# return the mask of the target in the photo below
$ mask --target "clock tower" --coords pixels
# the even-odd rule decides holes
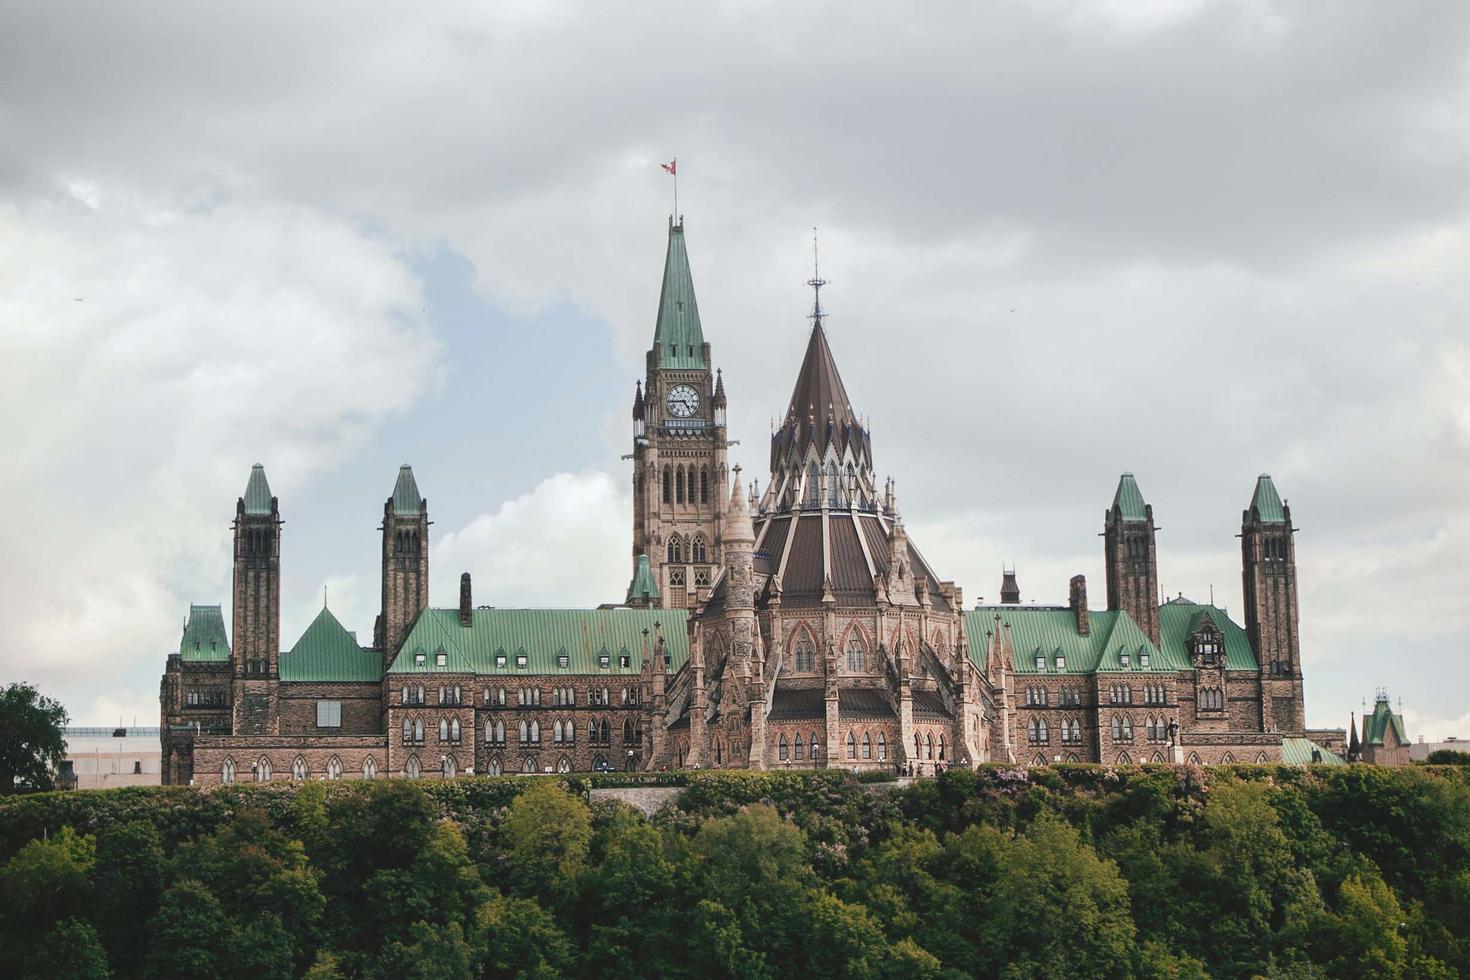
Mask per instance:
[[[711,368],[710,345],[704,341],[686,250],[682,216],[677,224],[670,218],[666,259],[652,347],[646,354],[646,378],[637,385],[634,402],[633,494],[634,504],[632,555],[634,578],[627,601],[664,608],[692,608],[698,598],[706,596],[722,556],[721,519],[728,502],[727,437],[723,381]],[[655,596],[637,572],[640,555],[647,555],[657,592]]]

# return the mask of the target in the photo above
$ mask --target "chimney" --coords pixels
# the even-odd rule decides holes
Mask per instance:
[[[471,577],[469,572],[464,572],[461,577],[460,586],[460,622],[462,627],[468,628],[472,626],[473,616]]]
[[[1015,605],[1020,603],[1020,594],[1014,567],[1007,569],[1003,568],[1003,580],[1001,588],[1001,603],[1008,605]]]
[[[1090,630],[1085,577],[1079,574],[1072,577],[1070,581],[1069,602],[1069,607],[1075,613],[1078,635],[1087,636]]]

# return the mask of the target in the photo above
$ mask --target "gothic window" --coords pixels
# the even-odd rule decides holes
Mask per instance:
[[[1117,765],[1131,765],[1131,759],[1129,755],[1126,751],[1123,751],[1118,754],[1117,761]]]
[[[849,642],[847,650],[847,666],[849,671],[858,672],[865,670],[865,650],[859,638],[853,637]]]
[[[1197,753],[1191,752],[1187,760],[1187,764],[1197,766],[1201,764],[1201,760]]]
[[[340,759],[334,755],[329,759],[326,769],[326,775],[328,780],[340,780],[342,776],[342,765]]]
[[[441,743],[449,741],[449,727],[447,719],[441,718],[439,721],[439,739]]]
[[[564,738],[562,723],[560,719],[556,719],[553,725],[553,742],[559,744],[563,742]]]
[[[457,765],[456,761],[452,755],[446,755],[442,762],[441,772],[443,778],[448,779],[455,777],[457,773]]]
[[[599,728],[599,739],[602,745],[608,745],[611,743],[610,728],[609,722],[605,718],[601,720]]]
[[[809,748],[811,760],[815,763],[819,758],[817,733],[813,731],[810,736]]]
[[[529,722],[523,719],[519,723],[519,740],[521,744],[525,744],[529,742]]]
[[[696,589],[709,587],[711,581],[709,572],[705,569],[699,569],[695,571],[694,582]]]
[[[914,733],[914,757],[916,760],[922,758],[922,739],[919,733]]]
[[[461,725],[457,718],[453,718],[450,723],[450,741],[454,744],[459,744],[461,740]]]
[[[803,761],[805,757],[805,744],[802,736],[798,733],[793,741],[793,756],[796,761]]]
[[[499,757],[495,757],[490,760],[488,767],[488,773],[493,776],[500,776],[503,771],[502,763]]]
[[[781,733],[778,743],[778,757],[779,761],[788,761],[789,751],[789,747],[787,739],[785,735]]]
[[[878,738],[878,761],[886,761],[887,755],[887,748],[886,735],[880,731]]]
[[[1039,767],[1047,765],[1044,755],[1038,754],[1032,761],[1031,765]]]
[[[255,778],[257,782],[266,782],[271,779],[272,771],[269,759],[265,757],[261,757],[257,762],[255,768]]]
[[[935,744],[932,732],[926,735],[925,750],[925,759],[934,759]]]
[[[706,544],[702,534],[696,534],[691,543],[690,554],[690,560],[694,563],[703,563],[707,561]]]
[[[533,719],[530,724],[530,741],[534,744],[539,744],[540,740],[539,720]]]
[[[372,780],[376,778],[377,768],[375,761],[371,756],[364,759],[362,770],[362,778],[365,780]]]
[[[1032,745],[1045,744],[1049,741],[1046,722],[1042,719],[1038,718],[1033,718],[1028,725],[1028,740]]]
[[[856,759],[856,740],[853,732],[849,731],[845,741],[847,756],[848,759]]]
[[[808,635],[802,634],[795,644],[795,671],[800,672],[812,671],[815,667],[814,649]]]
[[[699,501],[702,505],[709,503],[709,472],[707,466],[701,466],[700,473]]]
[[[635,742],[633,722],[631,718],[625,718],[623,726],[623,742],[624,746],[629,746]]]
[[[946,759],[946,741],[944,736],[942,733],[938,739],[938,754],[937,758],[942,761]]]
[[[829,461],[827,468],[828,496],[828,507],[837,507],[839,503],[839,489],[838,472],[835,462]]]
[[[225,784],[231,784],[235,782],[236,776],[236,764],[232,758],[227,758],[223,763],[221,773],[221,781]]]
[[[1221,763],[1224,764],[1233,764],[1235,761],[1232,753],[1227,752],[1222,756]]]
[[[532,774],[537,772],[537,767],[535,757],[528,756],[523,759],[522,770],[523,773]]]
[[[1202,661],[1205,666],[1214,666],[1220,658],[1222,651],[1219,636],[1207,627],[1196,635],[1194,642],[1196,656]]]
[[[411,744],[412,740],[412,720],[406,717],[402,721],[402,740],[403,744]]]
[[[301,781],[306,779],[308,775],[308,769],[306,761],[302,756],[298,755],[292,765],[292,779],[295,781]]]
[[[421,745],[424,741],[424,730],[422,718],[414,718],[414,742]]]
[[[670,536],[667,546],[667,557],[669,562],[677,564],[682,562],[682,543],[680,537],[676,534]]]
[[[867,760],[872,759],[872,740],[870,734],[865,731],[862,740],[862,759]]]
[[[556,769],[558,773],[567,773],[571,771],[571,764],[569,758],[564,755],[559,758]]]
[[[666,504],[672,503],[672,493],[670,473],[670,467],[664,466],[662,473],[662,501]]]
[[[675,499],[676,503],[683,504],[685,501],[685,469],[681,466],[677,468],[675,476]]]

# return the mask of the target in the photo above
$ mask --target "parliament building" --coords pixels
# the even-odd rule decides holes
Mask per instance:
[[[975,764],[1312,762],[1337,760],[1342,733],[1306,731],[1298,623],[1295,541],[1290,513],[1269,476],[1259,476],[1241,517],[1243,624],[1213,605],[1177,598],[1160,603],[1154,514],[1133,474],[1123,473],[1101,526],[1106,567],[1105,602],[1093,607],[1082,575],[1070,579],[1067,605],[1022,605],[1014,574],[1006,574],[999,604],[965,607],[961,587],[931,566],[907,531],[892,481],[877,480],[871,434],[849,399],[824,327],[818,278],[810,338],[781,421],[771,437],[769,475],[747,483],[728,459],[727,394],[700,322],[681,221],[671,224],[653,339],[633,400],[631,580],[622,601],[590,609],[507,609],[475,604],[469,573],[462,574],[457,608],[429,607],[429,506],[409,465],[400,468],[381,515],[381,610],[366,644],[324,608],[289,649],[282,646],[280,577],[282,510],[256,464],[235,507],[229,630],[219,605],[193,605],[160,684],[164,782],[182,784],[681,768],[843,768],[919,773]]]

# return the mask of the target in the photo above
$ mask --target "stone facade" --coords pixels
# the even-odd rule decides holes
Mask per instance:
[[[258,464],[235,508],[231,648],[218,607],[193,606],[178,653],[170,656],[160,689],[165,782],[205,784],[252,779],[420,777],[607,769],[844,767],[920,773],[983,762],[1224,763],[1280,760],[1284,736],[1304,742],[1293,528],[1269,478],[1262,476],[1241,524],[1247,622],[1241,627],[1213,605],[1159,599],[1154,514],[1131,474],[1124,474],[1103,526],[1108,608],[1090,609],[1083,577],[1069,581],[1067,606],[1021,606],[1014,571],[1007,573],[1002,605],[964,609],[961,587],[938,576],[907,533],[892,480],[877,480],[870,431],[848,397],[826,336],[818,279],[809,341],[786,412],[772,437],[769,480],[745,482],[729,464],[725,385],[702,333],[681,223],[672,224],[653,343],[634,393],[632,579],[624,603],[591,610],[514,610],[475,606],[466,572],[458,609],[429,608],[429,511],[408,465],[401,468],[381,518],[381,607],[367,646],[324,609],[290,651],[280,650],[281,511]]]

